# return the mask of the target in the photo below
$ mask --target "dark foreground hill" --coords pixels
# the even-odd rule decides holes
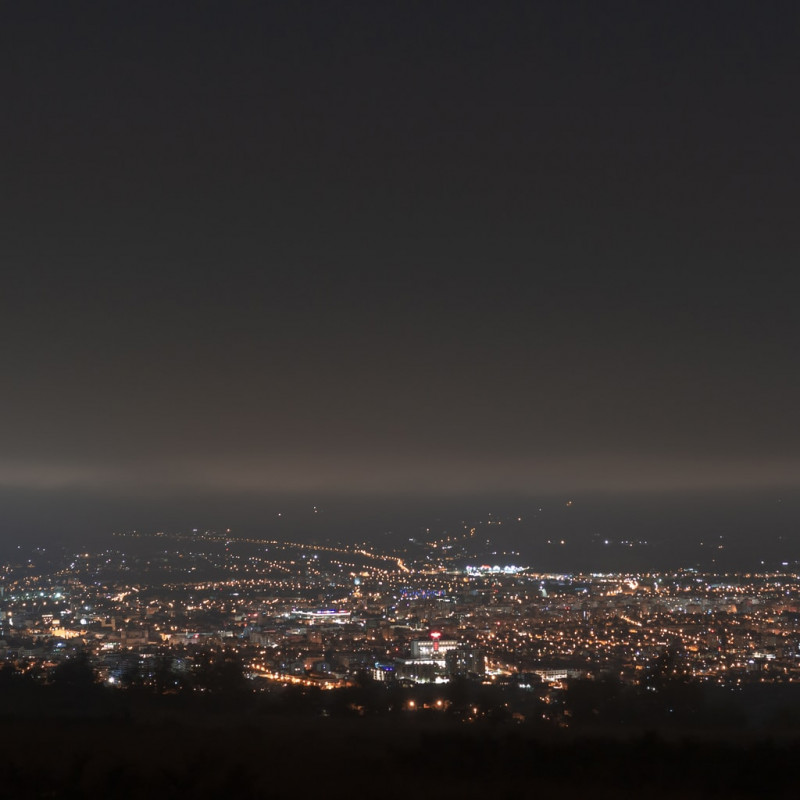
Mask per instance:
[[[344,719],[250,715],[240,713],[198,713],[149,719],[63,716],[5,719],[0,730],[3,770],[0,779],[0,796],[7,798],[326,798],[399,798],[512,798],[542,796],[569,798],[684,798],[797,797],[795,766],[800,752],[799,742],[662,739],[652,734],[627,738],[576,738],[538,733],[510,725],[472,726],[441,719],[375,718]]]

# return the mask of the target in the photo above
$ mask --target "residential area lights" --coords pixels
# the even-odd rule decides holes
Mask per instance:
[[[511,681],[521,686],[558,685],[575,678],[613,679],[641,686],[665,675],[717,686],[800,682],[800,576],[788,567],[780,571],[715,574],[687,570],[659,573],[551,574],[524,567],[457,566],[450,551],[428,542],[413,553],[374,550],[365,545],[317,545],[195,533],[147,538],[118,536],[112,549],[6,564],[0,574],[0,658],[47,680],[49,673],[78,652],[87,653],[100,681],[122,688],[133,671],[154,682],[155,666],[167,660],[176,685],[189,682],[210,653],[235,653],[252,688],[293,685],[336,690],[364,679],[407,686],[437,685],[462,679],[496,685]],[[471,531],[459,540],[452,536],[448,546],[462,551],[476,541]],[[448,702],[443,698],[429,701],[436,710]]]

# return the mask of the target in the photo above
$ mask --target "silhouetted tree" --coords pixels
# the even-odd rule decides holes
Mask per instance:
[[[153,675],[154,685],[157,692],[162,693],[176,689],[179,683],[176,675],[172,668],[172,658],[167,655],[162,655],[157,657],[154,668]]]
[[[129,689],[134,688],[141,688],[144,683],[144,677],[138,657],[134,655],[133,657],[127,659],[124,663],[119,679],[122,686]]]
[[[71,693],[88,691],[95,686],[95,674],[86,652],[81,652],[59,664],[53,671],[52,680],[53,686],[60,690]]]
[[[14,664],[7,661],[0,669],[0,691],[10,688],[17,685],[21,678],[21,674]]]
[[[196,678],[198,685],[210,692],[219,693],[234,693],[242,691],[247,687],[246,680],[240,658],[234,651],[227,651],[212,657],[207,657],[201,665]]]
[[[456,676],[448,683],[446,691],[446,695],[451,705],[452,711],[462,711],[468,704],[470,700],[471,690],[469,681],[464,676]]]

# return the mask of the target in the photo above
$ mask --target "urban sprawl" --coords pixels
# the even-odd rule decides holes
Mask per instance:
[[[456,534],[429,541],[413,539],[379,550],[367,544],[307,543],[237,537],[229,532],[194,531],[186,534],[118,534],[103,551],[68,554],[40,550],[3,565],[0,586],[0,657],[8,668],[47,684],[63,665],[78,657],[91,665],[95,681],[122,690],[134,684],[155,686],[161,693],[209,690],[200,678],[212,658],[233,659],[251,691],[275,692],[290,686],[334,690],[368,683],[412,690],[395,696],[405,712],[444,710],[454,702],[443,684],[508,687],[537,696],[536,715],[568,726],[570,713],[558,699],[570,681],[609,681],[657,692],[666,679],[729,688],[800,681],[800,576],[791,570],[713,575],[689,568],[666,573],[614,574],[544,574],[506,558],[490,564],[478,559],[475,527]],[[474,704],[463,716],[472,721],[488,710]]]

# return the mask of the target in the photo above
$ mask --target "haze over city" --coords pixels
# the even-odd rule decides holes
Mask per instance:
[[[647,15],[632,6],[448,3],[412,10],[305,3],[296,5],[123,6],[82,13],[59,4],[3,8],[5,126],[2,131],[4,436],[0,465],[3,540],[138,527],[200,516],[193,508],[216,506],[211,525],[228,513],[251,530],[268,527],[280,497],[389,498],[457,506],[457,497],[569,498],[575,495],[650,496],[655,517],[678,496],[705,497],[704,520],[725,505],[721,492],[763,493],[798,508],[798,319],[795,307],[797,136],[795,15],[787,5],[672,6]]]

